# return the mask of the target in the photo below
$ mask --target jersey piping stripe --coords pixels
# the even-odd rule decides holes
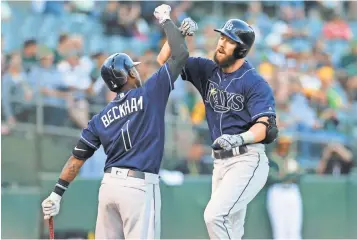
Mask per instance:
[[[129,126],[130,120],[128,120],[127,125],[127,129],[128,139],[130,147],[131,149],[132,147],[132,145],[129,132]]]
[[[257,114],[252,117],[252,120],[259,116],[266,114],[275,114],[275,112],[269,111],[267,112],[265,112]]]
[[[153,215],[154,219],[153,224],[154,231],[153,229],[153,236],[154,238],[159,237],[155,235],[156,231],[156,207],[155,203],[156,205],[155,197],[156,185],[153,184],[152,186],[153,188],[153,203],[154,211],[153,209],[154,215],[153,213],[154,217]]]
[[[255,69],[256,68],[253,68],[246,70],[240,77],[231,79],[229,83],[225,89],[225,91],[226,91],[228,87],[229,87],[233,80],[241,79],[246,73],[250,71]],[[221,113],[220,122],[220,132],[222,136],[223,134],[222,127],[222,123],[223,113]],[[218,73],[217,71],[218,78],[219,77],[221,83],[221,78],[219,74]]]
[[[93,144],[91,143],[87,140],[81,135],[81,139],[82,139],[88,144],[94,148],[97,149],[99,148],[97,147]]]
[[[124,133],[123,129],[121,129],[122,135],[124,146],[126,151],[128,151],[128,149],[126,145],[126,142],[124,138]]]
[[[170,74],[167,68],[167,66],[165,63],[165,68],[169,78],[170,85],[170,89],[172,92],[173,87],[172,86],[172,82]]]
[[[185,70],[185,67],[182,69],[183,75],[181,75],[181,76],[183,80],[187,80],[187,74]]]
[[[222,131],[222,121],[223,113],[221,113],[220,120],[220,134],[222,135],[223,134]],[[217,71],[218,78],[219,76],[220,84],[221,82],[221,78],[219,74],[218,73]]]
[[[259,166],[260,160],[260,153],[258,153],[258,161],[257,165],[254,170],[252,175],[249,180],[247,184],[240,195],[239,196],[237,200],[229,210],[227,214],[223,216],[223,224],[226,230],[227,234],[229,238],[230,240],[231,238],[229,234],[228,230],[225,224],[226,220],[226,217],[229,216],[230,212],[234,207],[241,197],[245,191],[253,177],[254,177],[256,171]]]
[[[218,78],[219,76],[220,84],[221,82],[221,78],[219,74],[218,73],[217,71]]]

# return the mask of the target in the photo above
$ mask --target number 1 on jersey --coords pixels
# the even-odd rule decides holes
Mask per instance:
[[[126,151],[130,150],[132,147],[132,145],[129,132],[129,124],[130,120],[128,120],[124,125],[122,129],[121,128],[122,135],[124,146]]]

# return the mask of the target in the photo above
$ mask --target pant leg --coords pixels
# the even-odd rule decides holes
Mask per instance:
[[[154,184],[156,185],[153,185],[154,190],[153,199],[150,210],[151,214],[148,227],[148,234],[147,238],[150,239],[160,239],[161,231],[161,196],[160,189],[158,184]]]
[[[289,214],[288,231],[288,235],[289,239],[302,239],[301,233],[302,229],[302,202],[301,195],[299,189],[297,185],[293,185],[289,191],[288,201],[287,201],[289,205]]]
[[[119,211],[118,206],[114,199],[112,194],[113,190],[110,183],[102,183],[99,192],[99,197],[97,218],[96,225],[95,235],[96,239],[124,239],[123,224]]]
[[[225,160],[225,171],[222,179],[214,194],[212,196],[205,210],[204,217],[206,225],[210,238],[229,239],[233,238],[238,240],[242,236],[235,236],[237,232],[232,229],[243,228],[244,226],[244,221],[237,221],[233,223],[229,218],[233,215],[246,208],[248,204],[257,194],[261,190],[265,184],[267,179],[269,169],[268,160],[265,154],[249,151],[248,153]]]
[[[214,163],[212,175],[212,181],[211,198],[214,193],[215,195],[215,193],[219,186],[223,176],[222,172],[224,169],[224,162],[221,160],[215,160]]]
[[[125,239],[149,239],[160,238],[160,225],[161,199],[158,182],[158,177],[156,184],[146,182],[146,180],[129,177],[122,181],[125,185],[125,191],[116,199],[120,199],[119,208],[120,206],[120,211],[123,221],[124,233]]]
[[[245,219],[247,208],[248,207],[246,207],[242,209],[237,211],[238,212],[231,217],[231,218],[233,229],[234,234],[233,235],[238,237],[240,239],[243,237],[244,233],[244,227]]]
[[[271,223],[273,239],[286,239],[288,235],[287,222],[290,220],[286,216],[290,213],[291,209],[287,209],[288,205],[287,204],[286,194],[285,189],[280,186],[279,184],[275,184],[268,189],[267,196],[267,209],[269,218]]]

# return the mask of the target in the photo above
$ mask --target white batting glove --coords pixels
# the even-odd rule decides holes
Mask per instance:
[[[159,21],[160,25],[161,24],[166,20],[170,19],[171,6],[170,8],[170,6],[166,4],[163,4],[155,8],[154,15]]]
[[[181,24],[180,28],[179,28],[184,36],[193,36],[196,31],[198,30],[198,26],[196,22],[190,18],[185,18]]]
[[[212,145],[212,148],[215,150],[219,150],[221,149],[226,150],[230,150],[233,148],[243,145],[243,139],[239,134],[237,135],[233,135],[223,134],[223,135],[216,139]]]
[[[50,219],[51,216],[55,216],[59,213],[60,207],[61,196],[53,192],[52,192],[49,197],[44,200],[41,205],[42,205],[42,208],[45,220]]]

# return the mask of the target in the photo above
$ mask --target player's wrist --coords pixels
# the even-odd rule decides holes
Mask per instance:
[[[57,194],[58,196],[62,197],[65,192],[67,189],[69,185],[69,182],[66,181],[60,178],[59,178],[54,188],[53,193]]]
[[[241,137],[241,138],[243,142],[243,144],[248,144],[255,143],[255,138],[254,134],[250,131],[249,130],[245,132],[238,135]]]

